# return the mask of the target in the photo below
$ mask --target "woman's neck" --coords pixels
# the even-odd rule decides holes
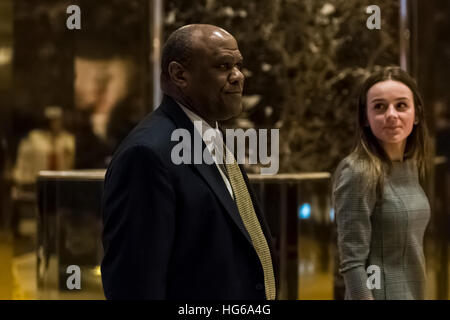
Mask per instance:
[[[402,162],[404,157],[404,153],[406,145],[406,141],[405,141],[398,143],[385,143],[380,141],[381,145],[391,161],[398,161]]]

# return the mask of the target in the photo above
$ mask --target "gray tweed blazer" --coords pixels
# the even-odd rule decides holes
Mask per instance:
[[[423,248],[423,239],[425,230],[430,218],[430,207],[427,197],[419,183],[417,169],[414,161],[394,162],[392,170],[385,178],[383,194],[378,201],[374,190],[366,190],[362,175],[365,169],[362,161],[351,161],[348,157],[341,161],[336,172],[332,195],[338,233],[339,271],[343,276],[346,289],[345,299],[399,299],[404,300],[425,298],[426,269]]]

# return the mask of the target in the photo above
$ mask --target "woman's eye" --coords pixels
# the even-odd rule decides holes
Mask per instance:
[[[374,107],[375,110],[379,110],[383,108],[383,104],[379,103],[380,104],[375,104]]]
[[[407,108],[407,105],[404,103],[400,103],[396,106],[400,109],[404,109]]]

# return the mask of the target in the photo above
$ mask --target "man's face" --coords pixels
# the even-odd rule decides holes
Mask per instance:
[[[194,51],[190,65],[187,69],[187,86],[184,92],[190,104],[205,120],[214,121],[226,120],[239,115],[242,111],[242,95],[244,80],[244,76],[241,71],[242,61],[243,59],[236,41],[230,34],[218,28],[214,31],[208,32],[193,37],[194,47]]]

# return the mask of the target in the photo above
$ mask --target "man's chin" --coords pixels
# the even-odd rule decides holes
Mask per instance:
[[[241,99],[233,101],[230,99],[225,99],[221,101],[221,107],[219,110],[227,111],[225,112],[220,112],[221,114],[219,122],[220,121],[226,121],[239,116],[243,111],[243,105]]]
[[[243,112],[243,107],[242,103],[238,104],[234,104],[230,105],[227,106],[227,110],[230,110],[229,117],[229,119],[237,117]]]

